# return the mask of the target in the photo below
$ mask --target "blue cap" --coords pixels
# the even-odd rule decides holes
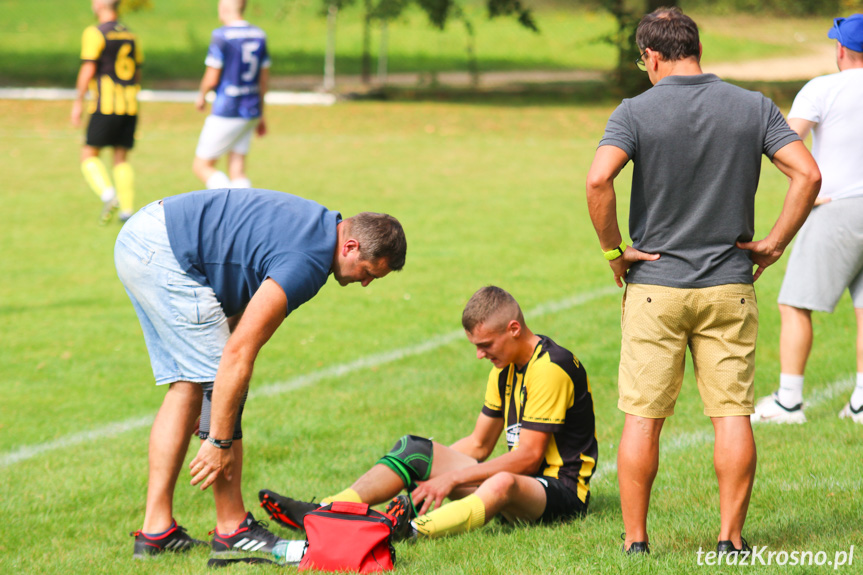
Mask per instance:
[[[833,28],[828,31],[828,37],[837,40],[840,44],[849,49],[858,52],[863,52],[863,14],[854,14],[846,18],[835,18]]]

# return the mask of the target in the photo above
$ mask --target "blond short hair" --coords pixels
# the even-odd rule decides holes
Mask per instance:
[[[488,329],[503,330],[510,321],[516,320],[524,326],[524,318],[521,308],[513,296],[501,288],[494,286],[486,286],[475,292],[465,306],[462,317],[462,325],[467,332],[472,333],[477,325],[484,324]]]
[[[246,7],[246,0],[220,0],[220,3],[224,6],[242,15]]]

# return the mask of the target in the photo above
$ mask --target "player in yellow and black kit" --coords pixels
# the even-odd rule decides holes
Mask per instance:
[[[574,355],[548,338],[531,332],[515,299],[503,289],[489,285],[475,293],[464,308],[462,323],[479,359],[489,359],[494,366],[486,388],[485,402],[472,433],[448,447],[420,436],[406,435],[391,450],[349,488],[322,500],[321,505],[339,501],[373,504],[384,503],[406,487],[411,496],[397,495],[386,511],[397,518],[396,535],[402,537],[433,537],[479,528],[499,513],[509,521],[534,522],[556,521],[583,515],[588,509],[591,478],[596,468],[598,453],[592,397],[586,371]],[[303,515],[319,505],[292,499],[264,489],[259,494],[262,505],[276,522],[288,527],[303,528]],[[488,460],[504,431],[509,452]],[[445,497],[453,501],[442,506]]]
[[[127,160],[128,153],[133,147],[138,111],[137,95],[140,89],[140,68],[144,58],[136,36],[117,20],[117,7],[121,0],[92,0],[92,9],[100,24],[86,28],[82,37],[81,66],[76,84],[77,94],[71,114],[72,125],[80,126],[83,112],[83,101],[88,88],[91,93],[89,112],[91,116],[87,131],[86,141],[81,154],[81,168],[87,182],[103,202],[102,223],[109,221],[119,206],[119,220],[124,221],[132,215],[134,200],[134,172]],[[102,147],[114,147],[113,183],[99,155]]]

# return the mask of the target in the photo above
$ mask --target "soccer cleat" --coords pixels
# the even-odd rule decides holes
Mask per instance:
[[[621,538],[624,542],[622,548],[623,553],[627,555],[650,554],[650,551],[648,543],[643,541],[639,542],[634,542],[630,544],[629,548],[625,548],[625,533],[621,533]]]
[[[186,529],[178,525],[174,521],[171,528],[165,533],[155,537],[147,535],[140,530],[129,533],[135,537],[133,557],[141,559],[152,555],[156,555],[165,552],[184,552],[194,547],[206,545],[204,541],[197,540],[193,538],[186,533]]]
[[[737,554],[743,552],[751,553],[752,550],[745,539],[741,537],[742,544],[740,548],[736,548],[731,540],[725,540],[717,542],[717,554]]]
[[[111,220],[118,209],[119,205],[118,201],[115,197],[108,200],[103,203],[103,208],[100,217],[100,225],[105,225]]]
[[[386,514],[391,516],[395,521],[393,531],[393,541],[399,541],[409,539],[415,539],[417,535],[417,531],[412,525],[412,520],[416,517],[416,513],[410,499],[407,495],[398,495],[389,503],[385,511]]]
[[[276,544],[283,540],[266,529],[267,523],[255,520],[253,516],[249,511],[239,528],[232,533],[225,535],[218,534],[218,530],[213,530],[212,551],[212,556],[218,558],[240,554],[260,554],[266,557],[272,557],[272,552]]]
[[[775,391],[772,395],[764,397],[758,401],[755,407],[755,412],[751,416],[751,423],[786,423],[801,424],[806,422],[806,418],[803,409],[803,403],[790,407],[786,407],[779,402],[778,395]]]
[[[124,212],[122,211],[118,213],[118,218],[119,222],[124,223],[130,219],[133,214],[132,212]]]
[[[317,503],[300,501],[285,497],[267,489],[259,491],[260,505],[276,523],[293,530],[303,530],[303,518],[306,513],[316,510],[321,506]]]
[[[854,422],[863,424],[863,405],[862,403],[859,409],[855,410],[849,401],[839,413],[839,418],[850,418]]]

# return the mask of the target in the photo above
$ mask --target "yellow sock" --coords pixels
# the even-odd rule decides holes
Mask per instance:
[[[130,215],[134,210],[134,171],[131,165],[127,161],[114,166],[113,171],[114,181],[116,185],[116,189],[119,202],[119,207],[121,214]]]
[[[485,524],[485,505],[477,495],[473,494],[462,499],[447,504],[414,520],[413,523],[419,534],[431,537],[460,533],[475,529]]]
[[[105,166],[99,157],[91,157],[84,160],[81,164],[81,169],[86,181],[94,192],[103,201],[108,201],[116,194]]]
[[[350,488],[348,488],[337,494],[325,498],[321,500],[321,505],[326,505],[338,501],[362,503],[362,500],[356,491]]]

